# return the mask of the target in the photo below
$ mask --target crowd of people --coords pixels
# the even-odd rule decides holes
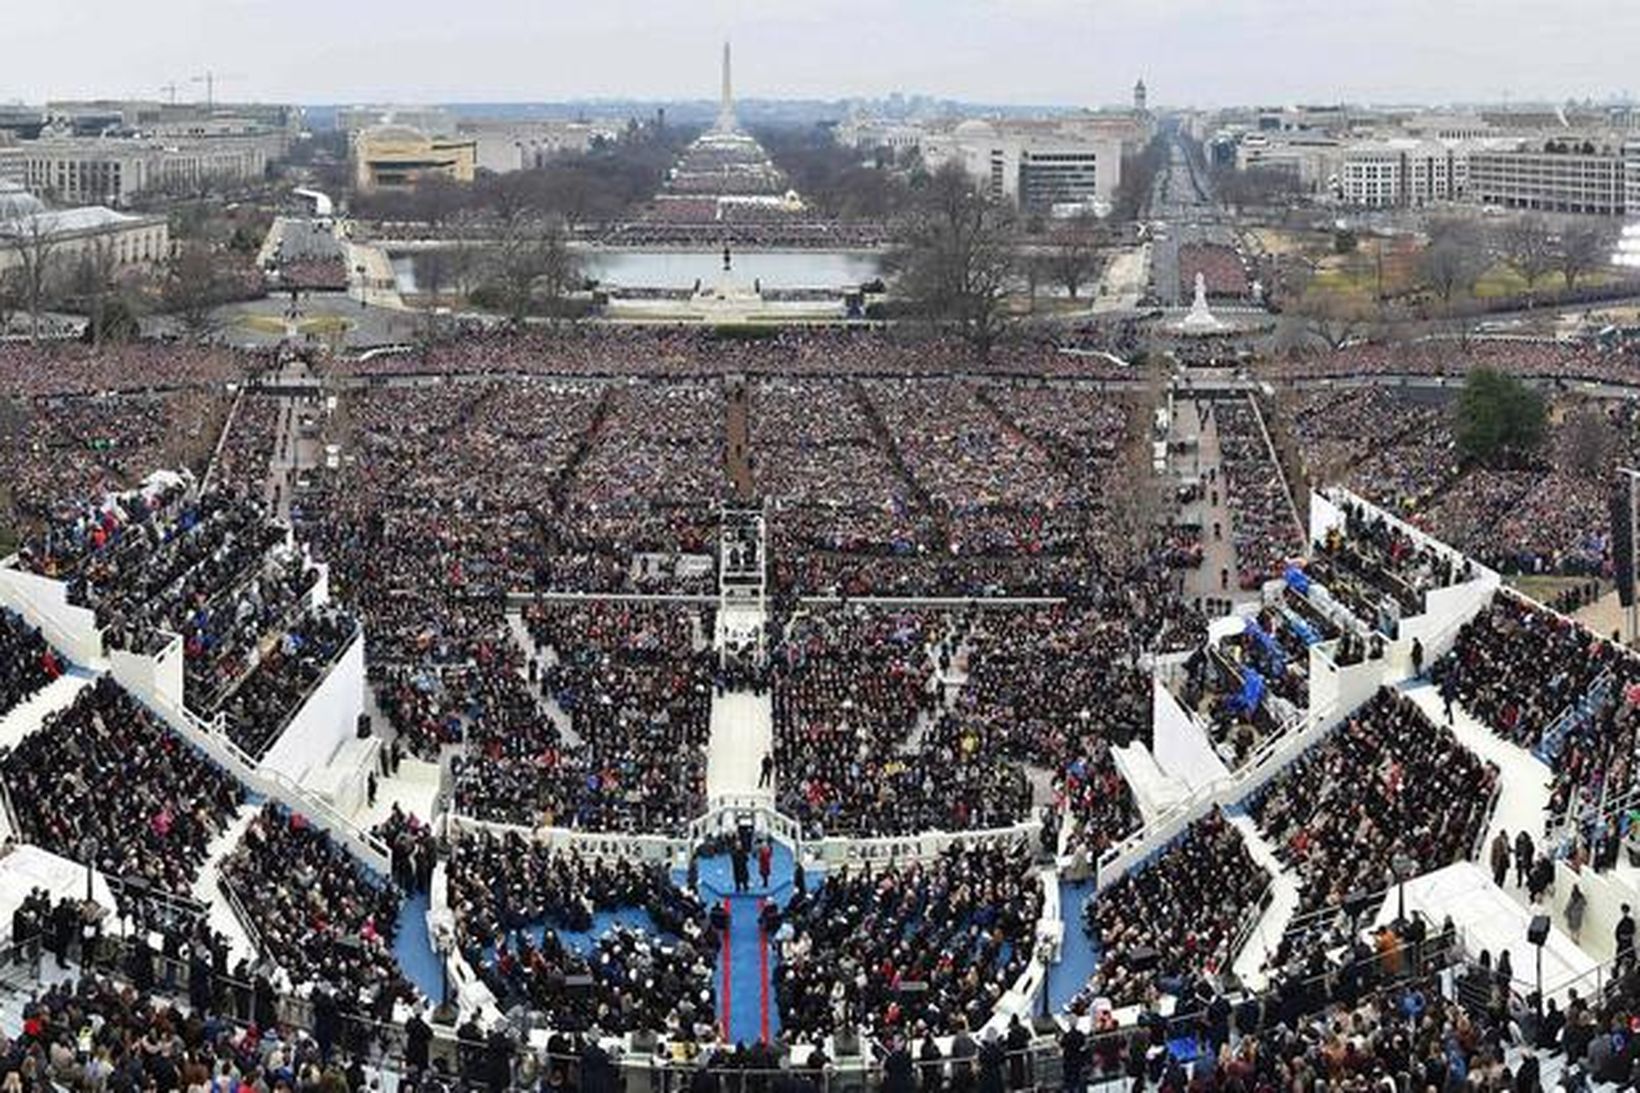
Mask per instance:
[[[228,736],[251,757],[261,758],[273,745],[289,722],[358,634],[357,620],[343,610],[332,606],[310,610],[298,618],[260,658],[221,706]]]
[[[1538,453],[1495,466],[1464,461],[1454,439],[1455,404],[1447,392],[1427,389],[1400,391],[1369,385],[1296,392],[1291,403],[1292,428],[1302,466],[1314,485],[1341,483],[1487,565],[1508,573],[1600,576],[1609,564],[1607,493],[1612,467],[1635,449],[1632,407],[1617,401],[1591,407],[1571,398],[1553,397],[1547,442]]]
[[[654,1032],[680,1039],[710,1039],[715,1017],[713,978],[720,938],[699,898],[674,884],[664,865],[606,861],[553,850],[518,837],[475,834],[455,839],[447,866],[448,904],[454,916],[458,948],[506,1011],[522,1004],[551,1029],[563,1032]]]
[[[1043,904],[1041,884],[1024,849],[994,845],[967,847],[957,844],[933,860],[873,867],[859,866],[831,871],[816,893],[797,893],[785,909],[778,935],[778,957],[773,973],[783,1035],[789,1042],[814,1043],[834,1033],[861,1028],[878,1037],[924,1027],[940,1035],[985,1024],[1002,995],[1011,989],[1032,958],[1034,933]]]
[[[984,752],[974,734],[942,728],[944,692],[937,678],[950,667],[957,643],[955,619],[938,612],[880,610],[846,605],[793,618],[772,656],[773,764],[779,779],[777,803],[783,812],[798,820],[809,834],[901,834],[938,828],[952,831],[1012,825],[1029,810],[1029,792],[1022,775],[997,754]]]
[[[976,613],[957,652],[967,676],[952,709],[935,729],[955,736],[957,755],[997,756],[1048,771],[1057,799],[1072,823],[1069,848],[1093,858],[1128,834],[1140,821],[1131,789],[1117,767],[1111,749],[1153,744],[1151,677],[1138,667],[1139,644],[1122,612],[1107,607],[1061,606]]]
[[[1469,338],[1463,341],[1437,337],[1411,341],[1353,341],[1344,347],[1322,352],[1298,353],[1267,359],[1261,369],[1273,379],[1358,378],[1404,375],[1461,378],[1470,371],[1483,368],[1520,377],[1559,380],[1582,380],[1629,385],[1634,378],[1633,348],[1603,346],[1595,343],[1564,343],[1553,339],[1489,338]]]
[[[1083,927],[1100,956],[1096,970],[1073,1004],[1085,1007],[1097,1000],[1111,1010],[1139,1003],[1152,1008],[1163,995],[1192,996],[1201,982],[1217,986],[1237,955],[1236,949],[1272,878],[1254,862],[1238,830],[1217,810],[1190,825],[1186,831],[1150,861],[1130,871],[1088,902]]]
[[[190,897],[211,840],[226,828],[244,795],[239,783],[153,717],[106,676],[83,689],[69,707],[47,715],[40,729],[28,735],[0,761],[0,767],[24,840],[73,860],[91,860],[104,874],[142,881],[159,891]]]
[[[63,673],[64,664],[36,628],[8,609],[0,609],[0,717],[35,695]]]
[[[1234,575],[1238,588],[1257,588],[1267,579],[1279,575],[1288,560],[1303,554],[1303,538],[1292,499],[1256,409],[1248,399],[1212,402],[1211,415],[1216,424],[1221,458],[1223,488],[1232,523],[1232,535],[1238,572]]]
[[[1463,747],[1450,731],[1434,726],[1411,699],[1385,689],[1266,785],[1248,805],[1251,814],[1301,881],[1300,915],[1324,909],[1340,910],[1357,894],[1384,892],[1399,878],[1421,875],[1470,856],[1489,819],[1498,771]]]
[[[1617,861],[1622,830],[1599,806],[1603,800],[1622,800],[1640,778],[1640,754],[1636,747],[1636,726],[1640,724],[1640,658],[1572,621],[1513,596],[1500,595],[1460,631],[1452,650],[1430,668],[1449,710],[1456,703],[1501,736],[1539,755],[1555,772],[1548,805],[1551,816],[1573,820],[1576,857],[1604,870]]]
[[[1213,243],[1189,243],[1178,246],[1177,264],[1180,293],[1187,299],[1193,294],[1197,275],[1202,276],[1207,294],[1212,297],[1245,301],[1249,297],[1251,286],[1246,264],[1240,254],[1232,247]]]
[[[1418,395],[1374,385],[1292,391],[1285,413],[1303,473],[1314,487],[1341,483],[1389,512],[1411,514],[1447,487],[1459,470],[1448,405],[1433,395]]]
[[[1538,608],[1517,595],[1499,594],[1459,631],[1451,650],[1431,666],[1430,674],[1449,706],[1455,702],[1493,731],[1524,748],[1538,750],[1551,723],[1586,695],[1597,677],[1628,655],[1570,620]]]
[[[216,442],[231,399],[213,388],[190,388],[172,391],[115,393],[64,398],[0,401],[0,478],[7,486],[0,511],[0,526],[8,525],[22,538],[33,536],[50,523],[65,500],[92,497],[133,487],[158,468],[186,467],[201,472]]]
[[[93,347],[77,342],[54,342],[43,344],[13,342],[0,344],[0,397],[23,398],[103,394],[113,392],[156,392],[205,387],[220,388],[261,373],[271,361],[267,356],[214,346],[153,342],[103,343]]]
[[[219,865],[222,884],[236,897],[244,925],[261,955],[278,969],[276,984],[286,993],[314,994],[321,991],[347,997],[352,1005],[382,1021],[393,1019],[398,1003],[415,1003],[419,996],[402,971],[393,952],[402,894],[394,884],[371,873],[323,830],[302,816],[269,801],[251,821],[237,847]]]

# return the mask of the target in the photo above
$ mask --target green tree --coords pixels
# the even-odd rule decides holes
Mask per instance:
[[[1466,457],[1488,465],[1509,464],[1541,447],[1547,428],[1547,409],[1542,395],[1517,378],[1484,368],[1468,373],[1459,401],[1457,439],[1460,452]]]

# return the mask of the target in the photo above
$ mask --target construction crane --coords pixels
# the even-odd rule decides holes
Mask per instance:
[[[244,77],[234,74],[220,74],[209,70],[202,74],[192,77],[190,82],[194,84],[204,84],[206,91],[206,107],[214,106],[214,91],[217,84],[241,79]]]
[[[164,84],[159,89],[167,94],[169,105],[175,105],[177,100],[178,85],[173,81]]]

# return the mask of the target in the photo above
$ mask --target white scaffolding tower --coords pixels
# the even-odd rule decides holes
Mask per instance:
[[[724,507],[720,517],[719,556],[719,607],[714,638],[721,662],[727,664],[732,658],[761,667],[766,661],[767,542],[765,517],[760,509]]]

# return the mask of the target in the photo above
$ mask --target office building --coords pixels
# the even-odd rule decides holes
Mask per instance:
[[[1572,142],[1568,144],[1551,143],[1546,151],[1522,149],[1478,151],[1469,156],[1469,195],[1476,203],[1503,208],[1565,214],[1621,216],[1626,206],[1626,166],[1621,154],[1611,149],[1596,149],[1592,144]]]
[[[351,145],[355,187],[362,192],[413,187],[424,179],[437,176],[459,183],[472,183],[476,171],[477,141],[466,137],[434,137],[416,129],[400,125],[387,125],[364,130],[356,134]]]
[[[178,139],[48,137],[22,143],[22,184],[33,192],[48,195],[56,204],[124,206],[140,194],[154,192],[193,193],[215,186],[262,180],[283,139],[275,135],[260,135]]]
[[[45,245],[52,269],[65,276],[75,268],[84,253],[93,249],[106,259],[114,274],[132,268],[145,268],[163,262],[169,255],[168,223],[165,217],[130,215],[99,206],[52,210],[21,186],[0,179],[0,274],[23,263],[22,249]]]

